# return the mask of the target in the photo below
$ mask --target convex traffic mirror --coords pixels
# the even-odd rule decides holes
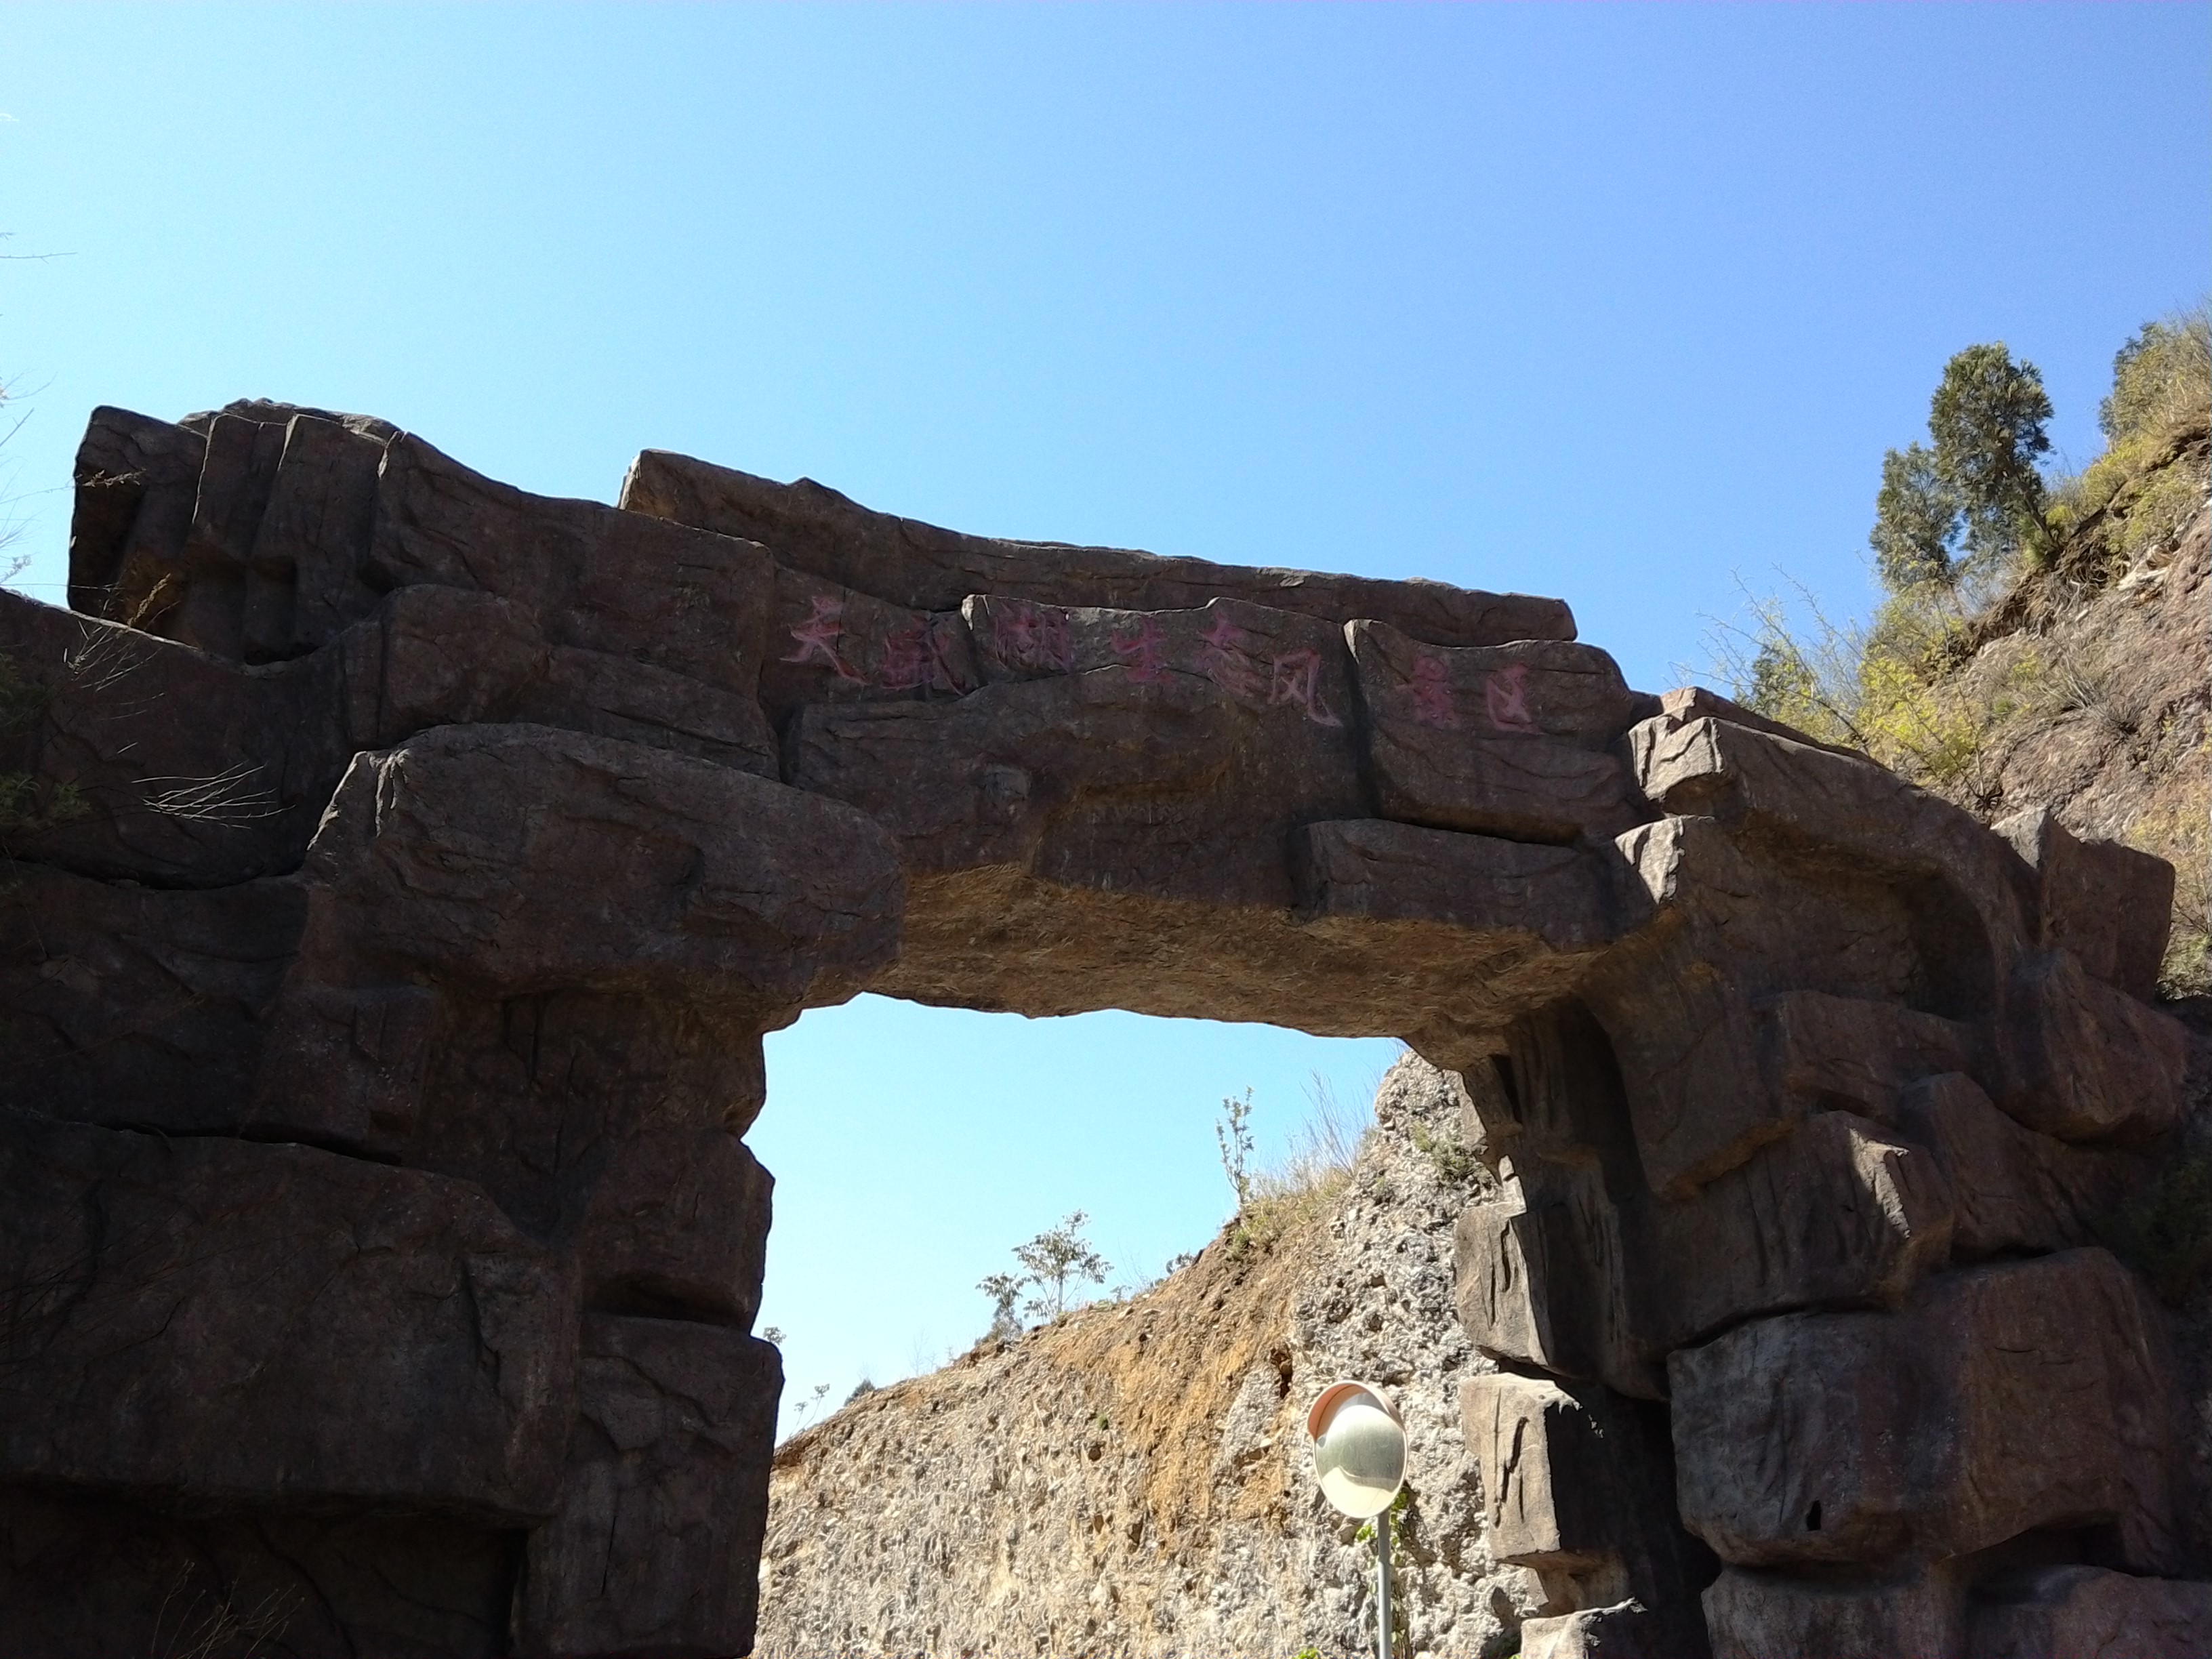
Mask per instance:
[[[1309,1412],[1307,1425],[1313,1441],[1316,1471],[1325,1499],[1341,1514],[1359,1518],[1372,1517],[1388,1510],[1403,1484],[1406,1467],[1406,1436],[1399,1411],[1378,1389],[1359,1382],[1340,1381],[1325,1388]]]

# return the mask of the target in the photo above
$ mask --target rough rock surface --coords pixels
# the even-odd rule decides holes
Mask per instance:
[[[2111,1535],[2100,1547],[2117,1564],[2143,1572],[2172,1571],[2185,1565],[2173,1474],[2182,1402],[2149,1299],[2107,1251],[2090,1249],[1965,1270],[1934,1279],[1897,1313],[1808,1313],[1754,1322],[1669,1358],[1674,1429],[1680,1443],[1706,1449],[1682,1468],[1679,1504],[1685,1522],[1733,1564],[1765,1566],[1957,1558],[2038,1530],[2102,1522]]]
[[[1419,1370],[1414,1358],[1472,1351],[1528,1386],[1422,1396],[1413,1642],[1490,1648],[1524,1615],[1531,1650],[1724,1653],[1959,1644],[2094,1626],[2114,1642],[2157,1637],[2181,1581],[2008,1591],[2022,1571],[2202,1574],[2208,1486],[2187,1456],[2166,1315],[2100,1244],[2100,1227],[2176,1138],[2204,1133],[2208,1059],[2172,1012],[2144,1000],[2170,896],[2202,891],[2100,838],[2097,784],[1994,831],[1975,811],[1694,689],[1656,698],[1630,690],[1562,602],[971,537],[678,457],[648,454],[619,506],[537,497],[471,472],[413,434],[358,416],[250,402],[176,422],[95,410],[77,462],[70,611],[0,594],[0,1627],[37,1631],[53,1659],[160,1646],[160,1572],[287,1652],[707,1656],[746,1648],[779,1376],[749,1335],[771,1185],[741,1144],[764,1096],[760,1039],[806,1008],[863,989],[1034,1014],[1098,1006],[1401,1037],[1457,1080],[1489,1185],[1414,1224],[1344,1210],[1338,1267],[1311,1285],[1267,1262],[1207,1262],[1178,1404],[1133,1412],[1115,1395],[1115,1360],[1150,1342],[1127,1309],[975,1366],[1058,1377],[1053,1424],[1006,1425],[1007,1468],[1027,1471],[980,1502],[1097,1488],[1082,1618],[1130,1640],[1290,1641],[1292,1620],[1197,1595],[1310,1571],[1343,1591],[1300,1606],[1311,1639],[1346,1640],[1358,1589],[1349,1546],[1299,1506],[1284,1429],[1304,1364]],[[938,1581],[1007,1564],[966,1607],[1003,1606],[1039,1559],[1012,1516],[896,1540],[917,1575],[880,1604],[940,1603]],[[2201,711],[2203,680],[2160,703],[2156,743],[2095,746],[2110,781]],[[2160,628],[2202,565],[2203,530],[2160,570]],[[1486,1527],[1540,1565],[1493,1573]]]
[[[944,1370],[884,1387],[785,1443],[772,1474],[758,1651],[767,1659],[974,1654],[1136,1656],[1371,1654],[1373,1550],[1317,1496],[1303,1415],[1322,1386],[1345,1376],[1370,1378],[1389,1388],[1409,1425],[1411,1501],[1396,1587],[1409,1655],[1499,1656],[1518,1650],[1517,1630],[1551,1602],[1539,1572],[1494,1559],[1482,1492],[1460,1435],[1460,1383],[1494,1369],[1474,1352],[1449,1315],[1451,1225],[1470,1188],[1490,1180],[1459,1151],[1455,1084],[1410,1055],[1388,1074],[1376,1100],[1376,1122],[1349,1176],[1269,1243],[1238,1253],[1224,1231],[1191,1265],[1125,1303],[1094,1305],[1003,1346],[988,1341]],[[1444,1164],[1414,1144],[1415,1133],[1444,1152]]]
[[[2094,1567],[2076,1565],[2046,1568],[2002,1584],[1978,1613],[1973,1630],[1973,1659],[2188,1659],[2204,1651],[2212,1626],[2212,1585],[2142,1578]]]
[[[765,1521],[764,1475],[781,1362],[771,1345],[735,1332],[679,1320],[591,1316],[583,1322],[579,1411],[557,1515],[530,1535],[516,1608],[515,1651],[529,1659],[635,1650],[730,1653],[745,1646],[754,1629],[757,1563]]]
[[[0,1477],[112,1491],[186,1492],[218,1506],[252,1495],[295,1507],[338,1504],[424,1509],[524,1523],[551,1510],[574,1395],[576,1303],[565,1263],[520,1233],[473,1185],[294,1146],[264,1146],[224,1138],[174,1139],[10,1113],[0,1116],[0,1280],[10,1291],[0,1348]]]
[[[1374,616],[1440,646],[1573,638],[1567,607],[1557,600],[1472,592],[1428,581],[1386,581],[1276,569],[1248,569],[1123,550],[974,537],[867,510],[810,479],[787,485],[666,452],[646,451],[638,457],[624,482],[620,504],[632,510],[759,543],[791,568],[869,591],[890,602],[926,611],[957,610],[969,594],[996,594],[1045,604],[1161,611],[1201,605],[1216,596],[1252,600],[1338,621]]]

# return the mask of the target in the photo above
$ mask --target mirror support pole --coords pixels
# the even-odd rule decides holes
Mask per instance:
[[[1376,1649],[1377,1659],[1395,1659],[1392,1638],[1391,1556],[1391,1516],[1388,1508],[1376,1516],[1374,1529],[1376,1554],[1376,1606],[1378,1626]]]

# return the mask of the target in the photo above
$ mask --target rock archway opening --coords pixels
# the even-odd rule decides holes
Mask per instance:
[[[1353,1140],[1370,1119],[1372,1093],[1399,1046],[1382,1040],[1320,1039],[1281,1028],[1102,1012],[1035,1019],[864,996],[839,1007],[813,1010],[766,1040],[767,1100],[746,1140],[776,1181],[758,1329],[775,1332],[787,1369],[781,1433],[818,1421],[857,1388],[936,1369],[988,1333],[994,1304],[977,1286],[988,1274],[1019,1271],[1012,1249],[1081,1211],[1088,1239],[1109,1266],[1104,1278],[1076,1283],[1069,1304],[1129,1296],[1159,1279],[1171,1260],[1199,1250],[1236,1207],[1215,1134],[1224,1099],[1251,1097],[1254,1168],[1279,1168],[1298,1150],[1308,1126],[1322,1115]]]

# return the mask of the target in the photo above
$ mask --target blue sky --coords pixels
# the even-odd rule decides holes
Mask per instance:
[[[1785,569],[1842,613],[1869,602],[1862,553],[1881,450],[1917,436],[1942,360],[1966,343],[2002,338],[2045,371],[2060,450],[2086,459],[2113,349],[2144,319],[2199,296],[2212,270],[2212,9],[2206,7],[985,7],[0,9],[0,227],[15,258],[0,265],[0,364],[31,417],[7,450],[29,592],[59,597],[69,457],[89,407],[107,401],[169,416],[253,394],[384,414],[492,474],[541,491],[610,498],[637,448],[672,447],[957,527],[1558,594],[1646,688],[1701,657],[1702,622]],[[988,1310],[970,1287],[1017,1242],[1080,1206],[1114,1260],[1145,1272],[1208,1234],[1227,1204],[1208,1126],[1219,1097],[1253,1086],[1264,1139],[1287,1133],[1315,1067],[1356,1093],[1389,1048],[1112,1016],[1038,1024],[862,1001],[771,1039],[771,1103],[754,1141],[781,1180],[768,1319],[787,1329],[794,1391],[895,1374],[979,1330]]]

